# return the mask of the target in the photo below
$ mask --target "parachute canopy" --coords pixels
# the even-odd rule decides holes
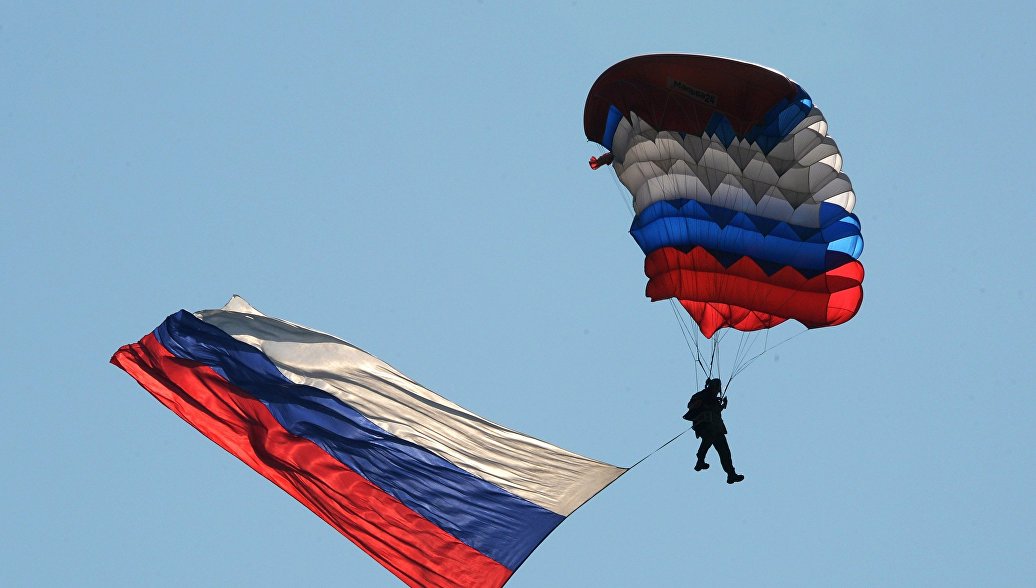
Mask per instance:
[[[634,219],[630,232],[646,255],[647,295],[653,300],[677,298],[707,338],[724,326],[747,332],[772,327],[791,318],[810,328],[838,325],[854,317],[862,302],[863,265],[858,261],[863,248],[859,219],[851,213],[856,200],[836,143],[827,135],[827,121],[801,86],[775,70],[740,61],[708,56],[667,54],[633,57],[610,67],[592,85],[584,109],[585,136],[611,152],[590,162],[594,168],[611,163],[619,179],[633,196]]]
[[[220,310],[175,313],[139,342],[121,347],[111,358],[162,404],[303,504],[412,587],[501,586],[550,532],[572,512],[627,470],[578,455],[488,421],[420,386],[384,362],[335,337],[262,314],[237,296]]]

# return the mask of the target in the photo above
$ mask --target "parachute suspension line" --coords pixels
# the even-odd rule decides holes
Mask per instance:
[[[682,307],[678,305],[676,299],[670,298],[669,301],[682,335],[689,350],[693,353],[696,362],[706,378],[711,375],[712,361],[707,368],[704,364],[704,359],[697,339],[698,335],[697,330],[689,327],[685,319],[685,315],[681,314]],[[619,196],[631,218],[635,217],[636,213],[633,203],[617,174],[609,174]],[[699,385],[697,371],[695,371],[696,386]]]
[[[714,336],[714,337],[711,341],[711,346],[710,369],[709,377],[712,377],[712,369],[715,368],[716,376],[722,379],[722,372],[720,363],[717,361],[719,346],[726,333],[724,332],[720,332]]]
[[[612,178],[613,184],[616,188],[616,193],[618,194],[626,209],[630,214],[632,219],[635,214],[632,202],[629,196],[627,196],[628,193],[616,174],[607,174]]]
[[[681,312],[682,308],[677,303],[675,299],[670,298],[669,301],[672,308],[682,335],[690,351],[694,353],[696,362],[707,378],[711,373],[712,363],[706,368],[697,337],[697,331],[688,326]],[[631,218],[634,218],[636,214],[633,203],[617,174],[609,174],[619,196]],[[697,371],[695,371],[696,387],[698,384]]]
[[[749,358],[746,358],[739,367],[737,371],[731,375],[732,379],[735,375],[739,374],[745,370],[758,359],[770,351],[803,333],[809,329],[805,329],[797,333],[780,342],[772,347],[768,347],[768,341],[764,343],[764,347],[760,352]]]
[[[732,374],[737,371],[745,347],[746,341],[748,338],[748,333],[742,332],[739,338],[737,348],[736,348],[732,364],[730,368]],[[730,378],[728,377],[727,381],[724,385],[723,391],[724,395],[729,384]]]
[[[705,365],[704,359],[698,337],[700,332],[696,325],[694,326],[689,325],[688,316],[676,299],[670,298],[671,307],[683,333],[685,340],[693,343],[695,359],[705,378],[711,377],[715,361],[716,350],[714,345],[708,366]],[[660,141],[660,134],[664,131],[658,131],[652,139],[670,168],[677,157],[673,140]],[[662,191],[662,200],[668,200],[679,196],[677,192],[679,188],[675,185],[669,185],[660,177],[656,177],[654,180]],[[663,109],[663,113],[669,107],[668,100]],[[675,240],[674,235],[668,234],[669,240]],[[695,372],[696,386],[700,383]],[[666,227],[666,233],[670,228]]]
[[[681,331],[681,333],[690,351],[694,353],[696,362],[707,378],[710,370],[705,367],[699,345],[697,341],[697,334],[693,332],[687,325],[680,313],[680,308],[674,299],[670,298],[669,302]],[[697,377],[697,372],[695,372],[696,380],[696,386],[698,382]]]
[[[732,367],[731,368],[732,372],[736,371],[744,352],[746,345],[751,343],[751,334],[743,332],[739,339],[737,349],[736,349]]]
[[[758,332],[742,332],[736,352],[732,368],[732,373],[740,371],[740,367],[750,351],[753,347],[758,339]]]
[[[802,328],[804,329],[770,347],[766,347],[765,344],[763,350],[743,363],[735,373],[731,375],[730,379],[744,371],[746,369],[759,358],[774,349],[801,335],[809,330],[808,328]]]
[[[716,332],[713,342],[713,353],[716,358],[716,377],[722,380],[723,376],[721,361],[722,357],[719,352],[720,346],[729,334],[729,328],[722,328]],[[745,345],[745,337],[746,333],[742,331],[738,347],[733,358],[733,365],[730,370],[737,370],[744,343]],[[726,395],[726,391],[730,384],[730,379],[728,378],[720,393],[721,398]]]
[[[720,366],[719,361],[721,358],[720,352],[721,346],[726,339],[730,337],[730,333],[737,329],[728,326],[718,331],[714,341],[715,351],[717,358],[717,375],[719,375],[719,368]],[[745,333],[739,331],[741,337],[744,337]]]
[[[758,340],[758,332],[743,332],[734,361],[734,364],[731,369],[731,374],[728,380],[727,385],[729,386],[730,381],[743,370],[746,361],[749,354]],[[764,350],[767,344],[764,341]]]
[[[698,337],[701,331],[697,328],[685,327],[694,334],[695,346],[701,359],[700,364],[703,371],[703,375],[707,378],[711,378],[713,374],[713,370],[717,367],[716,361],[718,348],[718,339],[707,340],[711,347],[709,362],[707,368],[704,364],[704,358],[700,350],[704,343],[699,343]],[[687,315],[684,313],[678,313],[678,316],[681,321],[687,321]]]

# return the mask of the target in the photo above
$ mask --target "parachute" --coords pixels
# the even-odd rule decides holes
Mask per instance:
[[[809,329],[843,324],[861,308],[864,271],[859,259],[863,249],[860,221],[852,212],[856,198],[824,116],[805,90],[781,73],[762,66],[724,58],[696,55],[663,54],[632,57],[609,68],[593,83],[584,108],[585,136],[610,151],[589,161],[592,169],[611,164],[618,178],[632,196],[634,217],[630,232],[645,254],[646,294],[652,301],[676,299],[707,340],[725,327],[746,333],[770,328],[792,319]]]

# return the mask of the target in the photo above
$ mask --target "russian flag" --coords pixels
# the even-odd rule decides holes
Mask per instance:
[[[379,359],[335,337],[263,314],[236,295],[223,309],[175,313],[137,343],[121,347],[111,359],[170,410],[298,500],[410,586],[502,586],[546,536],[571,513],[627,470],[582,456],[483,419],[423,387]]]

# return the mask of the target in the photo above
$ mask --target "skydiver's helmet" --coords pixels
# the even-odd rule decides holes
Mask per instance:
[[[710,392],[718,394],[721,390],[721,380],[717,378],[707,379],[705,389]]]

